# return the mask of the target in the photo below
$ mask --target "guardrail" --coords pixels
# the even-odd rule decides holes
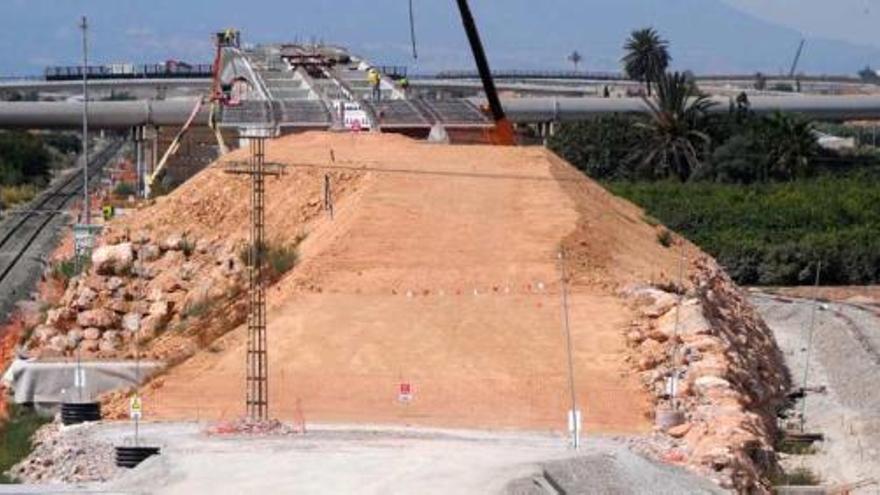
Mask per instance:
[[[493,77],[498,80],[511,79],[539,79],[580,80],[619,81],[631,81],[624,73],[592,71],[540,70],[501,70],[493,72]],[[845,75],[802,75],[792,76],[784,75],[762,74],[763,79],[770,81],[788,81],[842,83],[863,83],[870,84],[870,81],[865,81],[858,77]],[[412,79],[479,79],[479,75],[476,71],[464,70],[455,70],[413,75]],[[726,81],[730,80],[743,81],[756,80],[757,73],[749,74],[697,74],[693,76],[699,81]]]
[[[30,75],[28,76],[0,76],[0,82],[6,82],[27,81],[39,81],[44,80],[44,76],[36,76]]]
[[[45,70],[44,77],[45,81],[65,81],[82,79],[84,71],[89,79],[151,79],[174,78],[211,78],[213,74],[213,66],[209,64],[186,65],[178,64],[147,64],[143,65],[119,64],[120,65],[89,66],[84,70],[82,66],[63,66],[49,67]]]
[[[567,71],[516,70],[503,70],[499,71],[493,71],[492,75],[496,80],[511,79],[565,79],[582,80],[586,79],[593,80],[622,81],[627,81],[630,79],[621,73],[608,72]],[[434,74],[421,74],[412,78],[414,79],[479,79],[479,74],[475,71],[441,71]]]

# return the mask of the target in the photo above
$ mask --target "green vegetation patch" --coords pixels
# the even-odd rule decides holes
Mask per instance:
[[[7,208],[30,201],[37,195],[37,187],[31,184],[23,184],[21,185],[0,186],[0,206]]]
[[[269,283],[274,283],[281,279],[284,275],[295,267],[299,261],[299,254],[298,247],[305,239],[305,235],[298,235],[292,244],[276,243],[265,243],[259,247],[263,261],[264,276]],[[246,266],[251,266],[251,258],[252,254],[250,245],[243,245],[239,251],[239,257]]]
[[[32,436],[42,426],[50,422],[50,419],[41,417],[31,409],[25,407],[12,405],[9,419],[0,429],[0,483],[15,483],[5,474],[10,468],[28,456],[33,449]]]
[[[822,281],[826,284],[880,284],[880,189],[877,185],[880,175],[874,171],[864,171],[842,176],[825,176],[791,182],[742,185],[707,183],[681,183],[677,181],[647,182],[614,182],[607,184],[612,191],[640,205],[670,229],[684,235],[720,261],[740,285],[808,285],[814,280],[817,262],[823,262]]]

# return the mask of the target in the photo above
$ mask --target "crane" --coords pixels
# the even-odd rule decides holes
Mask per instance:
[[[799,62],[800,61],[805,44],[805,39],[801,39],[800,43],[798,48],[789,73],[789,78],[794,78]]]
[[[215,34],[215,40],[216,52],[212,70],[213,74],[211,91],[210,96],[198,98],[188,118],[176,135],[158,163],[155,169],[146,179],[147,190],[149,191],[165,172],[169,159],[177,153],[181,146],[182,142],[204,106],[210,102],[211,106],[209,125],[214,132],[221,155],[226,154],[228,149],[223,140],[222,134],[216,124],[215,114],[219,106],[230,106],[235,105],[227,91],[225,91],[221,80],[221,75],[223,51],[226,48],[238,48],[240,44],[240,31],[230,28]]]
[[[495,126],[490,136],[490,140],[493,144],[504,145],[516,145],[515,132],[512,124],[508,119],[501,104],[488,61],[477,27],[467,0],[457,0],[458,6],[462,20],[478,70],[489,107]]]

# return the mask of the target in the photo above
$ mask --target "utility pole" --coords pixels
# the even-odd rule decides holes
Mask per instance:
[[[84,176],[83,189],[84,201],[83,205],[84,209],[84,225],[91,226],[91,209],[89,193],[89,178],[88,121],[89,100],[88,89],[88,24],[86,16],[82,16],[80,27],[82,31],[83,65],[82,71],[83,81],[83,107],[82,124],[83,130],[82,134],[83,162]]]
[[[575,450],[579,449],[580,443],[580,439],[579,422],[580,416],[577,405],[574,375],[573,355],[570,326],[566,262],[564,248],[559,253],[560,268],[561,276],[561,288],[564,331],[566,338],[567,356],[569,389],[571,405],[571,410],[569,416],[569,420],[571,424],[572,438],[572,445]]]
[[[821,279],[822,262],[819,260],[816,271],[815,286],[813,298],[813,302],[811,312],[811,319],[808,334],[807,344],[804,367],[803,384],[802,384],[804,395],[801,403],[800,428],[803,433],[805,429],[805,416],[807,397],[807,392],[810,362],[818,305],[819,290]]]
[[[266,261],[265,222],[265,176],[281,176],[283,170],[279,164],[265,164],[265,143],[272,133],[270,128],[242,128],[241,136],[250,142],[251,159],[246,163],[233,163],[226,169],[226,173],[251,176],[250,246],[249,260],[249,309],[246,360],[246,409],[248,418],[257,421],[268,421],[268,365],[266,323],[266,283],[264,269]]]

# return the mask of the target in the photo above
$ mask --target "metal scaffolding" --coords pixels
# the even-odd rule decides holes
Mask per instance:
[[[272,133],[270,129],[261,127],[243,130],[241,137],[249,140],[251,155],[249,162],[231,164],[226,170],[226,173],[251,176],[250,234],[249,269],[249,307],[246,367],[246,407],[248,419],[257,420],[268,420],[268,368],[266,322],[266,281],[264,271],[266,260],[265,223],[265,176],[281,176],[282,170],[279,165],[265,163],[265,143]]]

